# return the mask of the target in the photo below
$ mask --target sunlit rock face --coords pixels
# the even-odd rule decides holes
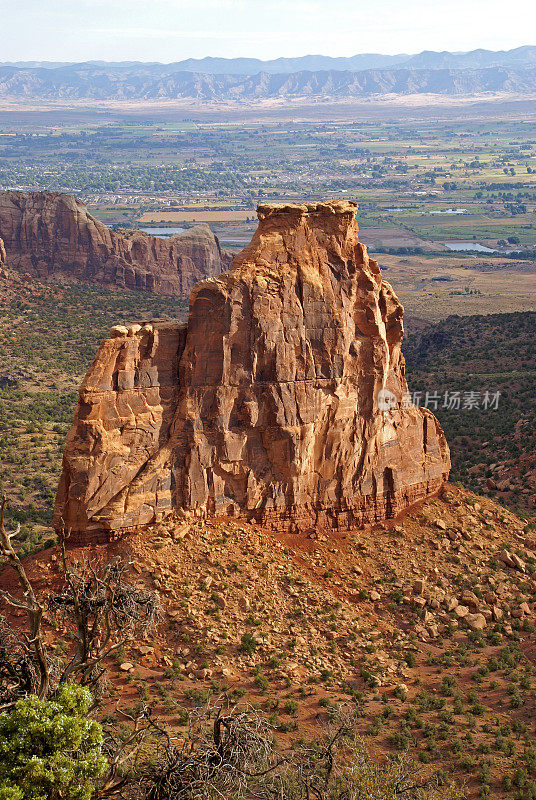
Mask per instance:
[[[221,251],[218,241],[207,225],[200,225],[166,239],[151,236],[141,230],[116,232],[90,215],[83,202],[71,195],[45,191],[25,193],[17,191],[0,191],[0,235],[3,239],[11,267],[27,273],[42,280],[48,279],[97,283],[106,286],[188,297],[192,287],[200,280],[217,274],[229,266],[230,258]]]
[[[259,229],[226,274],[197,283],[192,292],[187,326],[166,322],[112,329],[112,337],[103,343],[82,386],[75,423],[67,441],[55,518],[83,537],[110,536],[148,524],[175,510],[242,517],[281,530],[347,529],[394,516],[409,505],[437,490],[449,475],[449,450],[439,423],[429,411],[404,402],[407,391],[401,347],[404,309],[359,240],[355,202],[342,202],[258,206]]]

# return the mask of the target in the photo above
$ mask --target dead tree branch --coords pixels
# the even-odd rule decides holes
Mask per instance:
[[[23,592],[24,600],[20,600],[9,592],[0,589],[0,596],[8,605],[25,611],[28,617],[30,633],[26,640],[26,653],[24,659],[20,652],[17,661],[22,670],[18,686],[11,684],[14,699],[23,687],[26,691],[31,683],[31,691],[36,693],[41,700],[48,695],[50,684],[50,672],[44,635],[42,629],[44,606],[38,599],[21,560],[14,548],[12,542],[20,531],[20,524],[9,534],[5,526],[5,512],[6,498],[3,497],[0,504],[0,553],[6,558],[8,563],[16,572],[19,584]],[[12,650],[3,652],[7,658],[9,652],[14,655]],[[4,667],[9,673],[9,667]],[[9,687],[6,695],[9,697]],[[35,664],[36,669],[30,668]]]
[[[65,546],[67,536],[63,530],[59,534],[64,580],[64,587],[50,598],[49,609],[56,618],[74,628],[75,650],[63,669],[59,682],[74,681],[94,688],[98,686],[103,676],[102,664],[113,652],[133,639],[145,638],[160,619],[161,608],[158,596],[154,593],[132,585],[124,578],[128,566],[118,557],[112,558],[100,570],[96,564],[86,559],[74,564],[68,564]]]

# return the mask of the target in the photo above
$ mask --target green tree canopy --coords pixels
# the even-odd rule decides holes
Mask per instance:
[[[107,762],[102,752],[103,739],[101,726],[87,716],[93,700],[88,689],[73,685],[64,685],[53,700],[40,700],[33,695],[18,701],[12,710],[0,714],[0,800],[89,800],[93,793],[96,779],[102,776],[106,770]]]

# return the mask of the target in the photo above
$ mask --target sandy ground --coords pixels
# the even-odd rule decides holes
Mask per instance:
[[[304,99],[267,101],[239,104],[224,104],[194,103],[182,100],[172,101],[75,101],[17,100],[0,97],[0,122],[14,121],[17,117],[23,120],[56,117],[60,119],[64,117],[85,119],[89,118],[143,116],[149,114],[154,118],[171,118],[177,120],[191,118],[193,113],[198,121],[214,120],[229,121],[250,120],[266,118],[302,120],[351,119],[387,120],[419,117],[436,119],[461,118],[495,118],[499,115],[528,119],[536,119],[536,97],[500,94],[460,97],[418,94],[414,95],[387,95],[348,101],[335,102],[324,99],[313,101],[309,98]]]
[[[476,314],[505,313],[536,310],[536,265],[529,262],[504,261],[500,259],[458,258],[449,253],[444,258],[419,256],[398,256],[382,255],[378,256],[384,279],[392,285],[409,315],[432,321],[443,319],[452,314],[464,316]],[[448,280],[433,280],[441,277]]]

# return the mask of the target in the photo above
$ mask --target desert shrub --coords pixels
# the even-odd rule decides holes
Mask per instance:
[[[297,701],[292,699],[290,699],[285,702],[284,708],[286,713],[290,715],[293,715],[297,713],[299,709],[299,705]]]
[[[415,656],[413,652],[409,651],[404,657],[404,659],[406,663],[410,668],[415,666],[416,662]]]
[[[255,677],[254,682],[255,686],[263,693],[267,691],[270,685],[268,679],[264,675],[260,674]]]
[[[242,635],[239,650],[244,653],[248,655],[252,655],[258,646],[258,642],[255,638],[253,634],[247,632]]]
[[[64,685],[53,700],[39,700],[35,695],[18,700],[13,709],[0,714],[0,799],[7,800],[87,800],[93,795],[96,780],[104,774],[108,763],[102,752],[103,740],[102,728],[97,722],[87,717],[93,699],[88,689],[73,685]]]

